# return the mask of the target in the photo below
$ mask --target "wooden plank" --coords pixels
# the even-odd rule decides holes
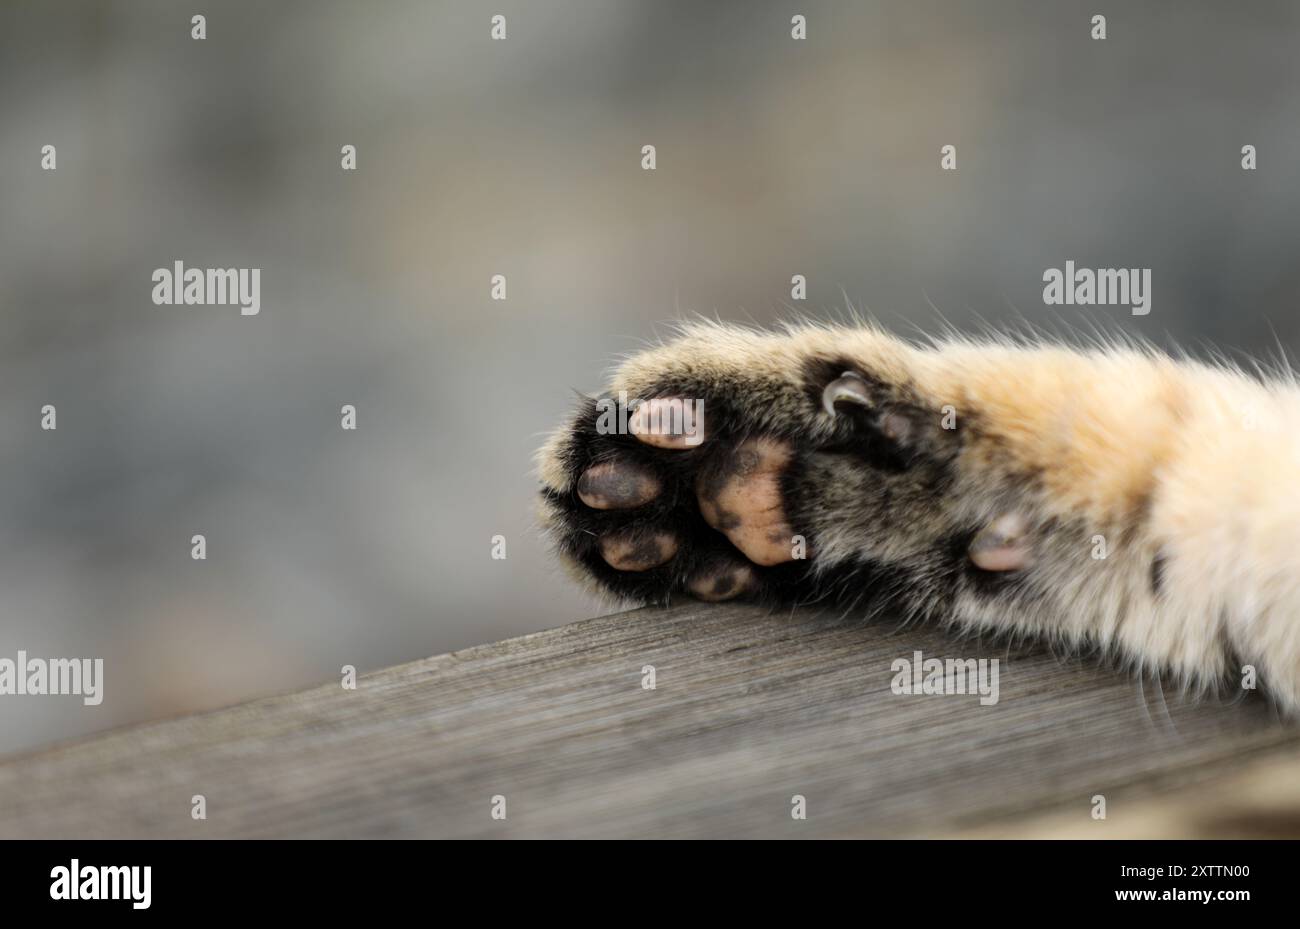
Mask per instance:
[[[1152,839],[1294,839],[1300,836],[1300,751],[1294,750],[1244,759],[1238,768],[1225,776],[1166,791],[1137,790],[1124,792],[1117,800],[1120,806],[1110,805],[1106,819],[1095,820],[1077,810],[1056,809],[1010,821],[1000,821],[962,831],[957,837],[1049,839],[1059,838]]]
[[[1126,801],[1231,775],[1246,761],[1300,750],[1295,730],[1279,722],[1263,700],[1199,703],[1157,696],[1153,686],[1089,661],[1059,659],[1038,648],[1015,649],[923,628],[800,612],[772,614],[746,607],[686,605],[607,616],[364,675],[354,692],[335,684],[204,714],[125,729],[0,764],[0,835],[7,837],[536,837],[715,837],[914,836],[1010,833],[1037,814],[1062,816],[1087,829],[1092,795],[1107,795],[1110,823],[1143,805]],[[891,663],[920,649],[926,657],[996,658],[1001,661],[999,703],[984,707],[974,695],[895,695]],[[191,819],[191,797],[206,797],[207,821]],[[792,819],[792,795],[806,797],[807,820]],[[492,797],[506,797],[506,820],[492,819]],[[656,668],[656,689],[641,687],[645,665]]]

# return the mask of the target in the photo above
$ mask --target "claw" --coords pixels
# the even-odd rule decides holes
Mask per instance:
[[[842,376],[826,385],[821,396],[824,410],[833,417],[836,415],[835,404],[843,402],[852,403],[868,408],[873,407],[865,380],[852,371],[845,371]]]
[[[1029,530],[1028,521],[1020,513],[1008,513],[1002,515],[983,528],[975,537],[969,547],[968,557],[978,568],[988,571],[1013,571],[1029,567],[1032,562],[1030,547],[1027,537]]]

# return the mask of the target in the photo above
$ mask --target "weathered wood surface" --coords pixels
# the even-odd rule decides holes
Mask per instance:
[[[773,615],[742,607],[686,605],[610,616],[366,674],[354,692],[335,684],[222,710],[128,729],[0,763],[0,835],[9,837],[758,837],[1091,834],[1090,797],[1106,795],[1109,832],[1150,820],[1150,812],[1190,795],[1201,812],[1234,798],[1216,787],[1260,766],[1291,765],[1300,757],[1300,727],[1279,722],[1263,700],[1193,704],[1087,660],[1061,660],[1040,649],[1012,650],[922,627],[902,630],[806,612]],[[902,696],[891,693],[891,662],[918,649],[928,657],[1000,658],[1000,702],[986,708],[973,696]],[[191,819],[191,797],[206,796],[208,820]],[[791,797],[807,800],[807,820],[791,818]],[[495,795],[506,797],[506,820],[490,816]],[[642,689],[644,665],[656,667],[656,689]],[[1217,833],[1251,832],[1239,822]]]

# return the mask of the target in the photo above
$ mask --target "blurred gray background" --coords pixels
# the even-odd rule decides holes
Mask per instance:
[[[1108,325],[1165,342],[1264,353],[1299,346],[1300,4],[1293,2],[669,2],[665,0],[501,0],[497,2],[5,2],[0,8],[0,442],[0,653],[105,659],[105,703],[85,708],[78,697],[0,697],[0,751],[14,752],[123,723],[184,713],[335,679],[344,663],[363,670],[553,626],[609,607],[585,599],[552,564],[533,532],[531,453],[581,390],[596,390],[612,357],[658,336],[664,323],[690,311],[758,324],[790,316],[790,275],[809,277],[800,315],[835,318],[850,302],[898,331],[1017,322]],[[1041,274],[1069,258],[1083,266],[1152,268],[1152,314],[1044,307]],[[152,305],[150,272],[179,259],[194,267],[261,267],[262,314],[243,318],[235,307]],[[489,278],[507,275],[508,301],[489,300]],[[339,429],[342,404],[358,406],[358,431]],[[1091,41],[1089,18],[1107,14],[1109,39]],[[491,14],[507,16],[508,40],[489,40]],[[341,145],[357,145],[359,170],[340,170]],[[958,171],[938,170],[943,144],[957,146]],[[1241,171],[1240,147],[1257,145],[1259,170]],[[808,40],[790,40],[792,14],[808,16]],[[658,170],[640,170],[641,145],[657,145]],[[38,428],[45,403],[58,406],[58,431]],[[208,536],[208,560],[190,559],[192,534]],[[208,16],[207,40],[190,39],[192,14]],[[57,146],[58,171],[40,170],[44,144]],[[507,536],[508,559],[490,559],[493,535]]]

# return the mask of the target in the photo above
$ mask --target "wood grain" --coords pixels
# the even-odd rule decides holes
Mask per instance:
[[[1184,790],[1199,790],[1197,803],[1213,805],[1214,786],[1252,766],[1300,757],[1297,728],[1280,722],[1264,700],[1190,703],[1096,663],[952,636],[934,628],[903,628],[806,612],[771,614],[744,607],[687,605],[608,616],[367,674],[351,692],[337,683],[205,714],[135,727],[0,763],[0,835],[7,837],[814,837],[1024,834],[1029,822],[1049,822],[1051,834],[1090,834],[1092,796],[1105,794],[1111,827]],[[1000,702],[982,707],[977,696],[892,694],[890,663],[917,650],[929,657],[999,658]],[[206,797],[207,821],[191,819],[191,797]],[[807,819],[791,818],[792,795],[806,797]],[[506,797],[506,819],[492,818],[492,797]],[[641,687],[645,665],[655,667],[656,689]]]

